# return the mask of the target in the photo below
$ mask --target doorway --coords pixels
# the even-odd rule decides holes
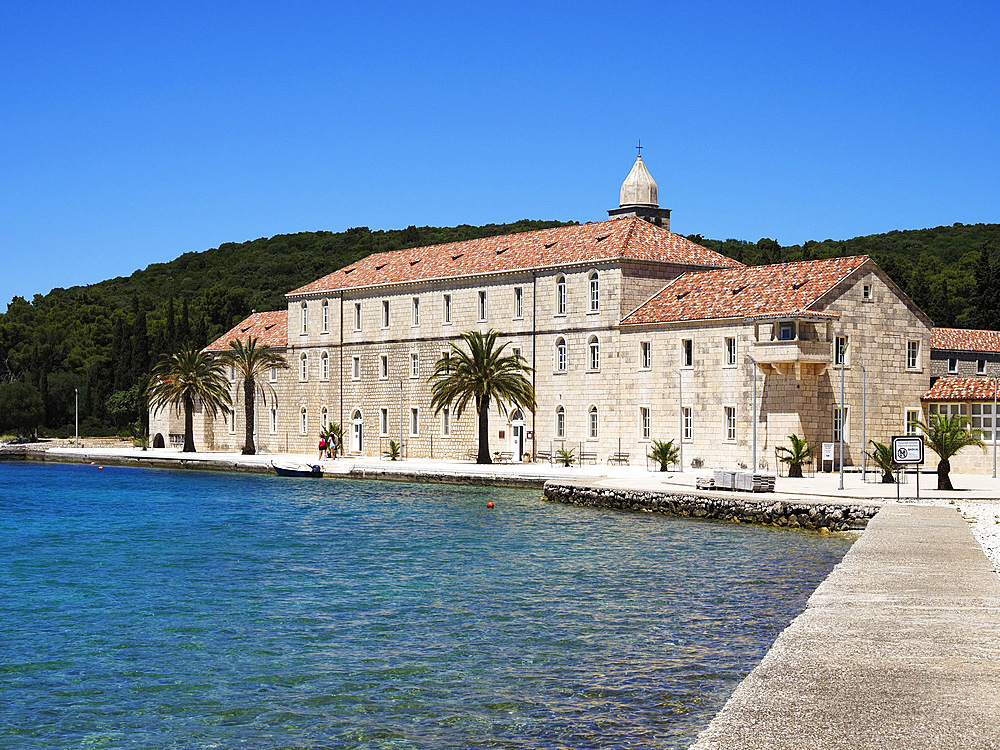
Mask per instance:
[[[524,427],[523,414],[521,410],[515,410],[511,416],[511,436],[510,449],[513,461],[520,462],[524,453]]]
[[[355,410],[352,419],[352,448],[353,452],[361,454],[363,445],[362,441],[363,435],[362,416],[360,410]]]

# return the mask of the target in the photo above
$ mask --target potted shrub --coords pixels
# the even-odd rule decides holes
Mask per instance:
[[[896,465],[893,460],[891,447],[873,440],[871,442],[874,450],[868,454],[872,461],[882,472],[882,483],[895,483],[894,473],[896,469]]]
[[[779,460],[788,465],[788,478],[803,478],[802,466],[812,461],[812,449],[806,440],[793,433],[787,437],[791,443],[791,448],[780,446],[776,448]]]
[[[650,458],[659,464],[659,471],[664,472],[668,471],[668,465],[677,463],[679,455],[679,449],[674,444],[673,440],[666,441],[654,440],[652,444],[652,450],[650,454]]]

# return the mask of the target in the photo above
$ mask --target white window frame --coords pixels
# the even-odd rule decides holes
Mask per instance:
[[[512,347],[511,352],[512,356],[519,359],[523,359],[522,355],[522,351],[521,347]]]
[[[599,293],[600,287],[598,274],[595,269],[588,274],[588,313],[596,313],[600,311],[600,297]]]
[[[992,401],[988,402],[974,402],[970,404],[969,425],[972,429],[977,429],[982,431],[982,435],[984,442],[991,443],[995,442],[995,430],[996,424]],[[990,427],[984,427],[988,422]]]
[[[850,340],[848,335],[836,335],[834,339],[834,366],[850,367]]]
[[[381,307],[382,309],[382,328],[385,329],[390,327],[390,301],[387,299],[383,299]]]
[[[419,436],[419,407],[411,407],[410,412],[410,436],[413,437]]]
[[[843,430],[843,440],[844,444],[850,444],[850,406],[834,405],[832,412],[832,442],[839,444],[841,428]],[[843,424],[840,423],[843,419]]]
[[[328,427],[329,423],[329,411],[327,406],[322,406],[320,410],[320,427],[324,430]]]
[[[304,382],[308,381],[308,352],[303,352],[300,356],[299,360],[300,366],[299,373],[300,381]]]
[[[681,339],[680,346],[680,369],[693,369],[694,365],[694,355],[693,338],[687,337]]]
[[[323,351],[320,356],[320,374],[321,380],[325,381],[329,380],[330,371],[329,364],[329,352]]]
[[[782,321],[778,323],[778,334],[777,339],[781,341],[791,341],[795,340],[796,334],[796,327],[794,321]]]
[[[555,437],[560,440],[564,440],[566,436],[566,416],[565,407],[561,404],[556,407],[555,414]]]
[[[981,376],[986,375],[986,364],[987,362],[985,358],[977,358],[976,363],[976,374]]]
[[[488,318],[488,305],[487,290],[478,290],[478,322],[486,322]]]
[[[442,299],[442,325],[451,325],[452,321],[452,295],[449,293],[444,293]]]
[[[904,411],[904,421],[903,430],[905,435],[917,435],[921,434],[919,430],[914,423],[922,420],[922,410],[919,408],[907,407]]]
[[[276,382],[278,378],[278,374],[277,373],[278,369],[275,365],[269,369],[269,382]]]
[[[737,336],[728,336],[724,338],[724,367],[731,368],[737,366],[738,349]]]
[[[523,287],[517,286],[514,289],[514,298],[513,319],[523,319]]]
[[[870,303],[873,299],[873,287],[872,283],[864,283],[862,286],[862,300]]]
[[[566,373],[568,369],[568,346],[565,337],[560,336],[555,340],[554,355],[554,371],[557,373]]]
[[[322,318],[321,333],[329,333],[329,299],[323,299],[321,304]]]
[[[732,405],[728,406],[724,406],[723,442],[732,443],[736,442],[737,438],[737,426],[736,407]]]
[[[640,341],[639,344],[640,348],[639,369],[643,371],[647,371],[651,370],[652,359],[651,350],[652,350],[651,341]]]
[[[599,372],[601,364],[600,341],[598,335],[591,335],[588,340],[588,371],[593,372]]]
[[[388,379],[389,375],[388,354],[380,354],[379,377],[380,380],[384,380]]]
[[[555,298],[555,315],[560,316],[566,315],[567,300],[566,287],[566,279],[565,275],[561,274],[556,277]]]
[[[441,411],[441,437],[451,437],[451,420],[450,407],[444,406]]]
[[[362,309],[361,302],[354,302],[354,326],[353,330],[356,332],[360,332],[362,328]]]
[[[415,296],[416,297],[412,297],[412,327],[420,327],[420,298]]]
[[[928,405],[928,415],[940,414],[946,418],[949,418],[958,415],[968,418],[967,408],[965,402],[936,402]]]
[[[361,380],[361,355],[352,355],[352,380],[357,381]]]
[[[638,407],[639,409],[639,420],[638,424],[639,432],[639,438],[640,442],[649,442],[651,439],[651,408],[647,405],[642,405]]]
[[[301,302],[301,329],[300,334],[304,335],[308,333],[308,305],[306,301]]]
[[[906,345],[906,369],[911,370],[918,370],[920,363],[920,340],[907,340]]]
[[[380,436],[383,437],[388,436],[389,432],[388,407],[381,407],[379,414],[380,414],[379,418]]]
[[[682,442],[693,442],[693,408],[690,406],[682,406],[681,409],[682,433]]]
[[[948,374],[958,374],[958,357],[948,357],[947,362],[947,370]]]
[[[587,411],[588,417],[588,440],[597,440],[599,437],[599,411],[596,404],[590,404]]]
[[[411,365],[410,372],[410,378],[412,379],[419,378],[419,352],[410,352],[410,361]]]

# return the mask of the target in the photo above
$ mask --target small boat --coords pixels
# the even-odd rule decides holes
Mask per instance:
[[[271,461],[271,464],[278,476],[293,477],[323,477],[322,467],[318,464],[313,465],[286,461],[278,462]]]

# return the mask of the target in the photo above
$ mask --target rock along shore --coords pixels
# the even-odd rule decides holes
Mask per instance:
[[[719,492],[701,493],[690,491],[657,491],[599,487],[583,482],[548,481],[544,487],[544,496],[547,500],[575,505],[635,511],[656,512],[677,516],[825,531],[844,531],[865,528],[868,522],[880,509],[881,503],[859,503],[777,499],[767,494]]]

